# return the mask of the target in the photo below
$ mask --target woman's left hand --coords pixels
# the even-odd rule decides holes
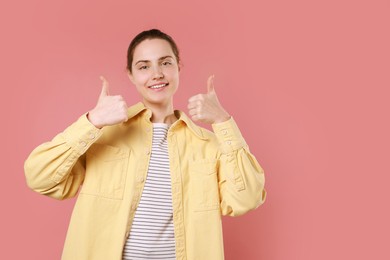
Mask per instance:
[[[199,94],[191,97],[188,101],[188,105],[189,113],[193,121],[200,121],[204,123],[214,124],[226,121],[230,119],[230,115],[225,111],[218,100],[217,95],[215,91],[213,82],[214,78],[214,74],[208,78],[207,85],[207,94]]]

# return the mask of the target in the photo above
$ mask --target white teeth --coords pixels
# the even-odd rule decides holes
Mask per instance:
[[[161,85],[156,85],[148,87],[154,89],[161,88],[167,85],[168,84],[159,84]]]

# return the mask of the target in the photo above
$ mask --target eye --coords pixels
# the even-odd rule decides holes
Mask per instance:
[[[139,66],[139,70],[147,69],[147,66],[145,65],[140,67]]]
[[[173,64],[169,61],[164,61],[162,64],[165,66]]]

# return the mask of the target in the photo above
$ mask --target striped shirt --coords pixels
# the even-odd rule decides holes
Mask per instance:
[[[147,176],[142,195],[137,210],[136,210],[129,237],[127,238],[123,253],[123,260],[137,259],[176,259],[175,250],[175,245],[172,202],[171,183],[167,138],[167,134],[169,126],[164,123],[153,123],[153,136],[152,151]]]

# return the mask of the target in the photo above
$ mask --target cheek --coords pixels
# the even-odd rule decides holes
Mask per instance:
[[[179,71],[176,69],[171,69],[167,71],[166,74],[167,75],[173,80],[174,80],[178,81],[179,79]]]
[[[148,75],[147,77],[146,73],[138,73],[138,74],[134,76],[134,81],[135,85],[140,86],[141,86],[145,85],[148,80]]]

